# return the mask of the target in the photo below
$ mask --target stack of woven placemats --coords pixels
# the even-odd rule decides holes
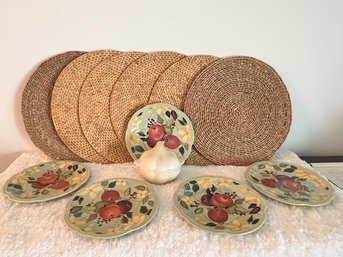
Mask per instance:
[[[286,87],[274,69],[265,63],[252,57],[238,56],[222,58],[206,55],[187,56],[179,53],[166,51],[146,53],[140,52],[122,52],[111,50],[101,50],[89,52],[68,52],[57,55],[42,63],[29,79],[22,96],[22,111],[25,127],[34,144],[53,159],[64,159],[102,163],[120,163],[132,161],[125,145],[125,133],[129,119],[137,110],[150,103],[163,102],[171,104],[185,112],[193,123],[195,134],[194,148],[186,163],[197,165],[217,164],[222,165],[247,165],[256,161],[269,159],[284,141],[289,131],[291,120],[291,103]]]

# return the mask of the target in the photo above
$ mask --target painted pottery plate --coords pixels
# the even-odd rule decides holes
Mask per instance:
[[[253,185],[256,190],[273,199],[291,205],[316,206],[321,206],[330,203],[335,197],[334,189],[328,181],[315,172],[300,166],[284,162],[277,162],[266,161],[255,163],[248,167],[245,173],[245,178]]]
[[[157,103],[155,104],[148,105],[136,112],[129,121],[126,133],[126,145],[130,154],[134,160],[139,159],[144,151],[150,149],[157,143],[155,142],[165,140],[165,146],[170,149],[176,154],[182,164],[187,159],[191,152],[194,139],[194,134],[193,127],[188,117],[184,113],[173,106],[165,103]]]
[[[58,198],[66,195],[74,191],[86,183],[90,176],[90,172],[88,168],[79,162],[71,161],[59,161],[55,162],[49,162],[36,165],[28,168],[10,178],[4,186],[4,193],[12,200],[16,202],[27,203],[42,202]]]
[[[174,195],[174,203],[181,216],[193,225],[209,232],[237,235],[238,234],[246,234],[251,233],[259,229],[264,223],[266,219],[266,206],[264,201],[258,193],[250,187],[230,178],[226,177],[205,176],[190,179],[182,183],[177,189]]]
[[[152,189],[144,182],[132,179],[117,178],[98,182],[82,189],[75,194],[72,199],[68,202],[65,217],[66,222],[73,230],[82,235],[94,238],[107,239],[118,237],[139,229],[148,224],[154,217],[157,211],[159,203]]]

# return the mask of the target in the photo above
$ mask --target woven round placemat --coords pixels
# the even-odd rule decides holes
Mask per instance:
[[[185,112],[190,118],[194,127],[196,139],[194,144],[196,149],[208,159],[217,164],[248,165],[256,161],[269,159],[284,141],[289,131],[291,122],[291,104],[288,92],[283,82],[274,69],[267,64],[257,59],[250,57],[236,56],[218,60],[201,72],[190,88],[187,95],[184,108]]]
[[[119,78],[114,87],[116,90],[112,91],[110,99],[110,112],[112,125],[119,139],[125,144],[125,135],[128,122],[133,114],[140,108],[147,104],[153,86],[158,78],[169,66],[185,57],[185,55],[174,52],[161,51],[147,54],[134,61],[122,74]]]
[[[189,56],[182,59],[172,65],[167,69],[163,72],[156,82],[153,88],[148,102],[150,103],[163,102],[171,104],[175,106],[181,110],[183,110],[184,102],[189,88],[198,74],[211,63],[219,59],[218,57],[205,55],[199,55],[195,56]],[[189,157],[186,161],[186,164],[195,165],[209,165],[214,163],[206,159],[194,148],[193,149]]]
[[[52,92],[51,103],[51,114],[56,131],[62,140],[68,147],[72,151],[84,159],[91,162],[102,163],[107,163],[111,162],[98,153],[89,143],[82,132],[78,116],[78,98],[81,87],[88,74],[92,71],[92,69],[102,61],[118,53],[117,51],[100,50],[87,53],[73,60],[61,73],[58,77]]]
[[[83,54],[83,52],[75,51],[71,51],[57,55],[43,62],[32,75],[25,86],[22,96],[21,109],[25,128],[33,143],[46,154],[55,159],[82,161],[84,160],[69,150],[59,137],[54,127],[50,113],[50,108],[51,92],[58,76],[67,65],[76,58]]]
[[[131,162],[131,158],[125,146],[118,138],[113,129],[110,119],[109,101],[111,93],[116,81],[124,70],[134,61],[146,53],[132,52],[126,52],[124,53],[120,53],[104,60],[91,71],[84,82],[80,91],[79,98],[79,117],[82,130],[85,136],[94,149],[103,156],[115,163]]]

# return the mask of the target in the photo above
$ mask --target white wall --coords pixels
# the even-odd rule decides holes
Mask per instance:
[[[220,56],[249,55],[260,59],[272,65],[282,77],[290,92],[293,108],[293,121],[290,133],[283,147],[294,151],[300,155],[343,155],[343,0],[289,0],[285,1],[255,0],[225,0],[219,1],[181,0],[165,1],[159,0],[127,0],[123,1],[109,0],[96,1],[90,0],[32,0],[28,1],[12,0],[0,0],[0,165],[1,171],[22,152],[36,149],[26,133],[21,119],[20,106],[21,93],[29,77],[40,62],[56,54],[71,50],[79,50],[114,49],[124,51],[134,50],[141,51],[172,50],[188,54],[210,54]]]

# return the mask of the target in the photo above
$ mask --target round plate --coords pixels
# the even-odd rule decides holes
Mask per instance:
[[[174,203],[181,216],[193,225],[209,232],[228,234],[247,234],[255,231],[263,225],[266,219],[266,206],[263,200],[259,194],[251,188],[227,177],[206,176],[194,178],[184,182],[179,186],[174,195]]]
[[[194,139],[194,134],[193,127],[189,119],[182,111],[171,105],[164,103],[158,103],[154,104],[148,105],[136,112],[129,121],[125,139],[127,148],[130,154],[134,160],[139,159],[144,151],[150,149],[148,142],[148,135],[149,127],[155,124],[163,125],[166,134],[171,134],[176,136],[180,139],[181,143],[174,151],[182,164],[187,159],[191,152]]]
[[[86,183],[90,176],[90,172],[88,168],[79,162],[69,161],[59,161],[57,162],[49,162],[32,166],[13,176],[8,180],[4,186],[4,192],[12,201],[24,203],[30,203],[47,201],[61,197],[74,191]]]
[[[248,167],[245,173],[245,177],[258,191],[275,200],[292,205],[315,206],[321,206],[329,203],[335,198],[334,189],[328,181],[315,172],[300,166],[283,162],[277,162],[266,161],[262,162],[257,162]]]
[[[113,179],[101,181],[84,188],[76,193],[68,203],[65,215],[66,223],[75,231],[82,235],[95,238],[106,239],[118,237],[138,229],[148,224],[153,218],[157,211],[159,203],[152,189],[144,182],[132,179],[117,178],[119,179]]]

